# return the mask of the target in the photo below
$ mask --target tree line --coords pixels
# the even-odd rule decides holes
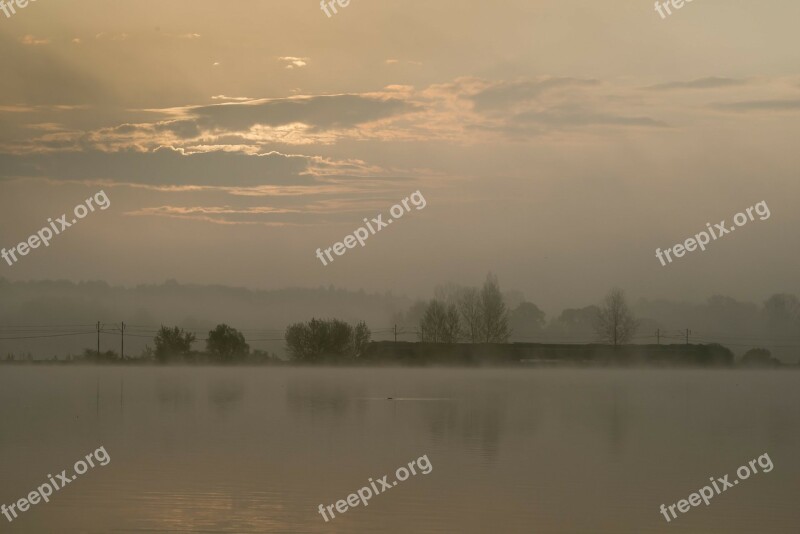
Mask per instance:
[[[165,363],[171,360],[200,360],[204,359],[218,363],[234,363],[243,361],[250,355],[250,346],[246,343],[244,335],[240,331],[225,324],[219,324],[213,330],[209,331],[206,341],[206,349],[205,354],[192,351],[192,345],[196,340],[195,334],[184,330],[176,326],[171,328],[162,325],[154,339],[154,346],[153,355],[157,361]]]
[[[432,300],[419,301],[395,316],[395,323],[401,325],[401,334],[413,331],[418,341],[426,343],[506,343],[510,341],[530,341],[564,343],[601,343],[620,346],[645,337],[667,343],[684,342],[683,332],[677,342],[675,332],[665,334],[658,322],[652,319],[639,320],[634,315],[621,289],[613,288],[600,303],[580,308],[563,310],[560,315],[546,322],[544,312],[518,292],[502,292],[497,277],[489,273],[481,287],[470,287],[451,284],[436,286]],[[786,344],[793,342],[800,326],[800,299],[792,295],[778,294],[770,297],[760,309],[756,304],[738,302],[728,297],[714,296],[705,304],[680,306],[664,301],[649,303],[642,299],[636,307],[647,317],[662,309],[670,312],[663,314],[673,324],[679,320],[702,331],[693,342],[712,343],[720,329],[717,324],[734,324],[742,334],[764,334]],[[153,340],[153,348],[147,346],[136,361],[150,360],[162,363],[180,362],[195,363],[265,363],[283,360],[264,351],[251,350],[242,332],[225,324],[219,324],[200,341],[195,334],[178,327],[161,326]],[[283,336],[288,355],[293,361],[301,363],[345,362],[360,359],[373,336],[364,321],[351,325],[338,319],[313,319],[287,326]],[[775,365],[778,361],[756,341],[741,362],[747,365]],[[82,355],[66,359],[98,362],[112,362],[120,360],[117,352],[86,349]],[[717,323],[702,320],[704,310],[711,310]],[[16,357],[8,353],[4,361],[15,361]],[[205,342],[205,349],[196,349],[197,342]],[[29,354],[20,361],[34,361]]]
[[[265,351],[252,351],[243,334],[236,329],[226,324],[220,324],[208,332],[205,342],[205,351],[193,350],[193,345],[198,341],[195,334],[177,326],[171,327],[161,325],[153,339],[154,347],[147,346],[140,359],[153,360],[159,363],[215,363],[222,364],[245,363],[264,363],[278,359]],[[120,360],[115,351],[108,351],[99,354],[91,349],[85,349],[83,357],[86,360],[100,363]]]
[[[521,302],[511,313],[507,306],[496,276],[489,272],[481,288],[472,287],[446,286],[437,288],[437,297],[417,308],[421,316],[417,322],[419,340],[428,343],[507,343],[516,329],[527,330],[538,327],[540,331],[544,324],[544,313],[531,302]],[[581,319],[591,327],[596,342],[618,345],[630,343],[640,325],[630,308],[621,289],[613,288],[599,306],[591,306]]]
[[[426,304],[418,325],[418,341],[426,343],[506,343],[513,331],[511,318],[496,276],[489,273],[481,288],[460,288],[443,298],[435,298]],[[195,334],[177,326],[170,327],[162,325],[153,338],[154,348],[147,346],[141,359],[165,363],[267,363],[279,359],[262,351],[251,351],[242,332],[226,324],[219,324],[209,332],[205,342],[205,351],[194,350],[193,345],[198,341]],[[371,339],[371,332],[364,321],[351,325],[341,320],[312,318],[308,321],[291,324],[285,330],[284,337],[289,358],[298,363],[344,363],[359,360]],[[638,325],[626,302],[622,291],[614,288],[595,313],[594,322],[598,340],[615,345],[629,343]],[[113,350],[101,353],[86,348],[82,359],[99,363],[119,360]],[[516,310],[524,309],[532,322],[544,315],[531,303],[523,302]]]
[[[220,324],[207,334],[204,351],[195,350],[193,346],[198,340],[194,333],[177,326],[161,326],[153,339],[154,348],[148,346],[140,357],[135,359],[139,361],[154,361],[158,363],[205,363],[228,364],[257,363],[277,363],[282,361],[276,356],[260,350],[252,351],[242,332],[226,324]],[[371,339],[371,332],[363,320],[354,326],[337,319],[324,320],[314,318],[309,321],[288,326],[284,334],[287,350],[292,360],[299,363],[342,363],[355,360],[362,355],[365,348]],[[115,363],[121,361],[117,352],[110,350],[102,352],[86,348],[82,355],[77,357],[68,357],[66,361],[85,361],[93,363]]]

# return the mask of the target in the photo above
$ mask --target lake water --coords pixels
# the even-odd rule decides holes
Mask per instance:
[[[21,498],[102,445],[111,457],[109,465],[95,467],[10,523],[0,516],[0,533],[268,533],[610,533],[798,533],[800,508],[796,503],[800,486],[800,374],[794,371],[534,369],[412,369],[27,367],[0,365],[0,502],[9,504]],[[736,469],[767,452],[775,469],[755,475],[669,523],[659,511],[660,504],[674,504],[709,483],[709,477],[735,476]],[[420,473],[326,523],[318,511],[319,504],[330,505],[387,474],[394,481],[396,469],[426,454],[433,471]]]

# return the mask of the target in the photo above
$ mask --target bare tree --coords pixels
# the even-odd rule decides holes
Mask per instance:
[[[539,309],[536,305],[530,302],[523,302],[509,312],[509,326],[514,335],[510,338],[529,342],[531,337],[541,337],[544,331],[545,321],[545,313]]]
[[[638,327],[639,323],[634,317],[625,300],[624,292],[618,288],[613,288],[605,298],[598,311],[595,329],[597,334],[601,341],[612,344],[615,346],[627,343],[632,339]]]
[[[480,309],[480,292],[475,288],[464,288],[459,296],[458,303],[458,309],[464,324],[464,335],[467,340],[472,343],[478,343],[480,339],[481,310]]]
[[[464,291],[469,289],[468,287],[450,282],[435,286],[434,291],[434,298],[442,303],[446,306],[453,304],[457,305]]]
[[[364,321],[360,321],[354,328],[351,343],[353,344],[351,349],[354,357],[358,358],[362,356],[371,338],[371,332]]]
[[[444,337],[444,341],[448,343],[457,343],[462,336],[463,331],[461,327],[459,314],[456,305],[451,303],[447,308],[445,319]]]
[[[483,287],[480,292],[479,306],[480,314],[480,337],[483,342],[488,343],[506,343],[510,334],[510,330],[508,324],[508,312],[499,288],[499,284],[496,276],[489,272]]]
[[[446,306],[434,298],[429,305],[420,323],[420,336],[423,341],[437,343],[453,343],[457,342],[460,336],[460,326],[458,312],[455,305]]]

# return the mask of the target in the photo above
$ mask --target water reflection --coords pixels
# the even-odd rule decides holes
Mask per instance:
[[[286,401],[289,409],[300,415],[314,417],[328,417],[343,418],[356,408],[363,413],[365,404],[357,398],[363,396],[364,388],[357,385],[332,383],[329,379],[313,378],[308,379],[292,378],[287,385]]]
[[[476,451],[488,461],[496,457],[498,444],[504,431],[507,405],[507,395],[500,393],[478,393],[476,397],[465,399],[458,399],[462,402],[440,402],[420,403],[417,407],[419,414],[434,441],[446,443],[452,440],[462,441],[468,450]]]
[[[213,380],[208,386],[208,398],[211,404],[222,410],[226,410],[231,409],[242,403],[245,395],[245,386],[242,379],[225,378]]]
[[[195,393],[193,385],[186,382],[186,380],[176,376],[160,376],[155,380],[156,397],[160,405],[167,408],[181,408],[195,404]]]
[[[800,510],[793,505],[800,429],[795,423],[800,394],[795,374],[674,371],[501,371],[361,369],[77,368],[36,368],[5,369],[0,374],[0,406],[5,406],[6,430],[0,434],[0,502],[15,502],[44,474],[70,465],[88,451],[104,445],[114,460],[58,494],[58,503],[32,510],[10,531],[76,534],[84,532],[305,532],[467,534],[540,532],[545,534],[641,532],[763,534],[791,532],[800,521]],[[659,503],[692,490],[690,482],[711,473],[724,473],[765,451],[775,460],[775,471],[667,526],[657,512]],[[366,508],[357,508],[326,524],[316,511],[319,503],[333,503],[363,485],[368,478],[391,473],[396,467],[426,453],[435,467],[429,476],[413,478]],[[94,417],[98,375],[100,379],[101,418]],[[123,375],[125,418],[119,413]]]

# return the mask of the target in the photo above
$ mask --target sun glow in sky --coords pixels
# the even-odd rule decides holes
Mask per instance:
[[[428,297],[437,283],[479,284],[489,270],[546,309],[587,304],[618,284],[636,296],[701,300],[714,293],[759,300],[774,291],[800,292],[796,275],[800,252],[787,228],[797,228],[800,77],[797,72],[797,2],[697,2],[662,21],[649,1],[519,0],[473,3],[451,1],[354,2],[329,19],[316,2],[276,1],[65,2],[40,0],[10,18],[0,17],[0,244],[9,248],[102,188],[113,206],[91,217],[46,249],[0,272],[9,279],[60,278],[129,284],[177,280],[265,288],[327,285]],[[762,200],[770,204],[772,219],[743,229],[710,250],[663,268],[653,253]],[[417,189],[425,193],[426,209],[324,268],[313,254]]]

